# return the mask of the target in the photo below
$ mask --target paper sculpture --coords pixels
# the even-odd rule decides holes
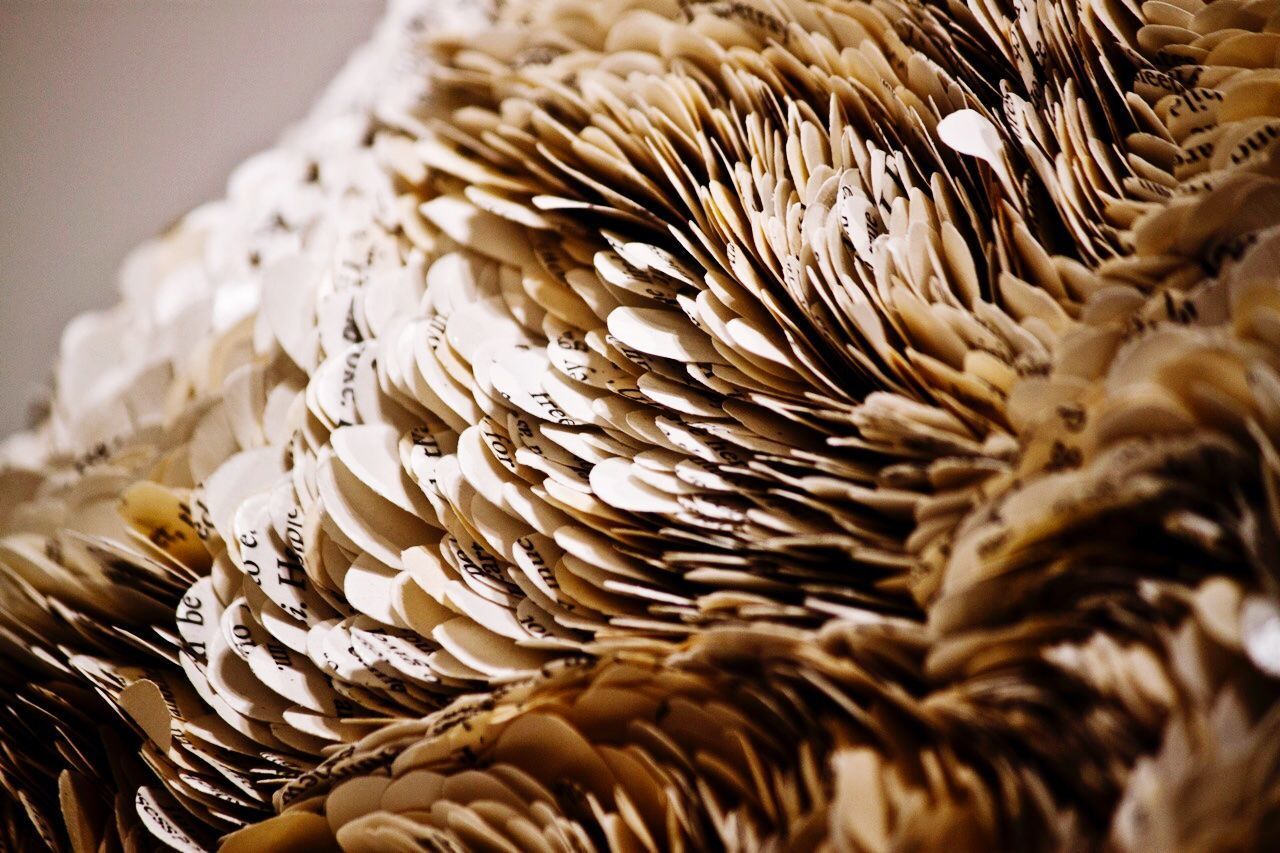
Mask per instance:
[[[0,849],[355,850],[1277,850],[1280,837],[1280,10],[1278,0],[515,0],[494,4],[394,1],[382,26],[306,121],[233,173],[226,193],[134,252],[121,270],[122,303],[67,328],[46,418],[4,444],[0,492]]]

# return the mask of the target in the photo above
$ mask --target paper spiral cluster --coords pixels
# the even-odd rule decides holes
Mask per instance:
[[[46,416],[3,446],[0,504],[0,849],[241,851],[1152,850],[1275,849],[1280,843],[1280,8],[1278,0],[512,0],[499,4],[393,1],[385,21],[308,119],[232,175],[225,199],[194,211],[124,264],[121,305],[68,327]]]

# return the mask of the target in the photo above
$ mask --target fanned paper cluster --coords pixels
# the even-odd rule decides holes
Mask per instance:
[[[125,263],[122,304],[68,328],[46,418],[4,445],[0,490],[0,848],[356,851],[1277,849],[1280,826],[1280,0],[948,0],[516,0],[495,6],[413,0],[398,4],[309,119],[233,174],[224,200],[196,210]]]

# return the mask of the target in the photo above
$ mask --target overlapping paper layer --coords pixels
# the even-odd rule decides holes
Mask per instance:
[[[1280,1],[1024,3],[809,0],[516,0],[496,5],[399,2],[310,118],[231,176],[226,199],[195,211],[127,260],[121,305],[68,327],[47,418],[4,445],[0,490],[0,819],[11,842],[69,849],[543,850],[1236,849],[1280,844],[1280,148]]]

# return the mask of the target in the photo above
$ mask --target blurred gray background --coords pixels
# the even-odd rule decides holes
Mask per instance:
[[[61,329],[74,314],[116,302],[116,269],[129,249],[201,201],[220,196],[230,170],[244,157],[271,144],[285,127],[301,117],[349,52],[369,35],[383,4],[379,0],[0,0],[0,436],[25,425],[29,404],[51,374]]]

